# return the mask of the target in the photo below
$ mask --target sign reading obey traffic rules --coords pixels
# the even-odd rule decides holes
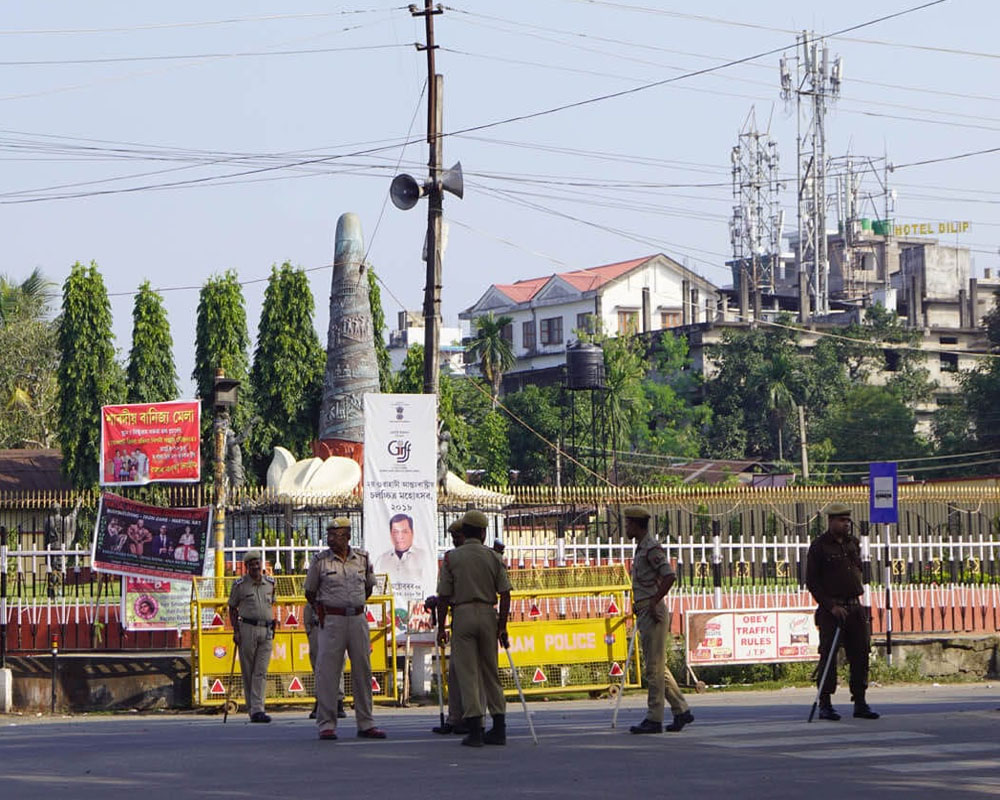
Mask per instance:
[[[869,485],[870,519],[872,523],[894,524],[898,522],[898,495],[897,464],[893,462],[871,462],[870,466]]]

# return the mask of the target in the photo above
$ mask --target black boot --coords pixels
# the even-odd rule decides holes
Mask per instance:
[[[673,716],[673,722],[665,726],[664,730],[671,732],[680,732],[686,724],[690,724],[694,721],[694,717],[690,710],[688,710]]]
[[[451,733],[464,736],[470,732],[470,728],[466,720],[462,719],[457,723],[452,725]]]
[[[483,740],[485,744],[494,745],[506,745],[506,735],[505,714],[495,714],[492,716],[493,722],[493,726],[491,730],[484,735]]]
[[[314,705],[308,717],[310,719],[317,719],[318,703],[314,703]]]
[[[346,718],[347,714],[344,708],[344,704],[343,700],[339,700],[337,707],[337,718],[341,719]]]
[[[833,721],[837,721],[841,719],[841,715],[833,708],[830,695],[828,694],[822,694],[820,698],[819,713],[819,719]]]
[[[465,719],[469,729],[469,733],[462,739],[461,744],[465,746],[474,747],[484,747],[482,723],[482,717],[470,717]]]
[[[872,720],[877,719],[881,716],[877,712],[873,711],[867,703],[863,695],[854,700],[854,707],[853,716],[856,718],[868,719]]]
[[[454,733],[454,726],[450,723],[446,721],[441,725],[432,727],[432,733],[442,735],[446,735]]]

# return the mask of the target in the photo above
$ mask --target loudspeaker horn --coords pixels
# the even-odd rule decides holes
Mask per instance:
[[[451,168],[444,171],[441,177],[441,188],[462,199],[464,194],[464,185],[462,169],[460,161],[454,164]]]
[[[413,208],[424,193],[424,188],[411,176],[407,174],[400,174],[393,179],[390,188],[390,197],[393,205],[402,210]]]

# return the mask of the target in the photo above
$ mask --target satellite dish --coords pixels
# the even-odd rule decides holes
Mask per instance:
[[[390,188],[390,198],[394,206],[402,210],[407,210],[415,206],[420,197],[424,194],[424,188],[411,176],[407,174],[400,174],[393,179]],[[461,185],[461,175],[459,171],[459,182]]]

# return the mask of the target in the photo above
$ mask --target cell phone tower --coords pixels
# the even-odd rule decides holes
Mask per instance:
[[[786,102],[795,97],[797,112],[797,191],[798,233],[795,251],[800,283],[800,320],[804,321],[810,316],[809,309],[801,307],[806,299],[811,307],[811,316],[820,316],[829,313],[829,263],[826,234],[826,214],[827,206],[826,183],[827,164],[825,132],[826,101],[840,95],[843,63],[838,55],[831,65],[827,46],[818,44],[813,33],[803,31],[797,38],[794,77],[787,57],[780,58],[781,96]]]
[[[783,187],[779,179],[779,157],[776,143],[767,132],[760,132],[756,126],[755,111],[752,107],[738,138],[738,144],[731,150],[733,196],[738,201],[729,224],[733,256],[732,264],[734,284],[738,291],[740,318],[748,321],[751,301],[754,321],[761,317],[761,297],[766,292],[773,293],[780,256],[780,247],[784,217],[780,207],[779,192]]]

